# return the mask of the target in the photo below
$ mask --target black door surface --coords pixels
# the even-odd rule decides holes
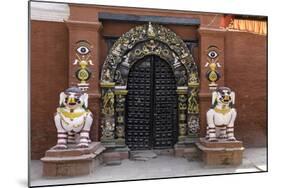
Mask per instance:
[[[153,149],[158,149],[171,148],[177,140],[177,105],[176,82],[172,69],[169,64],[157,56],[147,56],[134,64],[130,71],[128,81],[127,110],[126,142],[126,143],[131,150]]]

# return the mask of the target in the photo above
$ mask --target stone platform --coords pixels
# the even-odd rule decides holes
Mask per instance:
[[[41,160],[43,163],[43,176],[55,177],[60,176],[75,176],[86,175],[92,173],[96,166],[100,164],[102,160],[101,154],[105,149],[100,142],[92,142],[89,146],[89,148],[76,148],[76,145],[69,145],[67,149],[62,150],[58,150],[51,148],[50,150],[46,151],[45,155]]]
[[[200,155],[202,159],[206,165],[240,165],[242,162],[242,158],[244,149],[243,144],[241,141],[233,141],[219,140],[216,142],[211,142],[209,141],[204,138],[200,138],[199,142],[196,143],[197,146],[200,152]]]

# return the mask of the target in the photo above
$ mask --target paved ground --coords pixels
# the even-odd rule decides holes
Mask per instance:
[[[158,178],[176,177],[185,176],[191,176],[213,174],[231,173],[252,172],[266,171],[266,148],[252,148],[244,150],[243,164],[239,166],[235,167],[220,166],[214,167],[207,167],[200,161],[189,161],[184,158],[177,158],[170,156],[159,156],[156,158],[151,159],[147,161],[141,161],[123,160],[121,165],[111,166],[100,165],[93,174],[87,176],[83,176],[72,178],[42,178],[42,165],[40,161],[31,161],[31,167],[30,176],[31,186],[48,185],[55,185],[69,183],[98,182],[141,179]]]

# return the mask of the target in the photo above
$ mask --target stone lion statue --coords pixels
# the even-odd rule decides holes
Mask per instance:
[[[55,124],[57,129],[57,144],[53,149],[67,149],[67,144],[75,144],[77,139],[78,141],[77,147],[82,148],[87,148],[91,141],[89,137],[89,132],[91,128],[93,119],[92,113],[88,109],[88,94],[83,92],[77,87],[71,87],[60,93],[59,107],[58,107],[54,117]]]
[[[207,128],[206,139],[210,141],[218,141],[218,139],[225,139],[229,141],[234,141],[236,140],[234,136],[234,124],[237,114],[237,113],[234,107],[235,99],[235,94],[230,88],[226,87],[219,87],[217,90],[212,93],[212,107],[208,110],[207,115]]]

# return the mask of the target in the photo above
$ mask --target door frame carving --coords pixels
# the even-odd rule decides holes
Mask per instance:
[[[127,82],[130,69],[134,63],[148,55],[156,55],[163,59],[171,66],[175,76],[177,85],[178,103],[179,142],[183,142],[188,137],[197,137],[199,128],[199,100],[198,102],[199,82],[198,71],[197,66],[189,50],[186,46],[182,39],[177,36],[173,31],[161,25],[149,23],[135,27],[120,37],[114,44],[110,50],[103,65],[101,72],[101,79],[100,83],[102,95],[102,123],[101,121],[102,135],[101,140],[104,144],[111,145],[125,145],[125,103],[127,91]],[[192,125],[192,129],[188,128]],[[110,106],[108,102],[110,100]]]

